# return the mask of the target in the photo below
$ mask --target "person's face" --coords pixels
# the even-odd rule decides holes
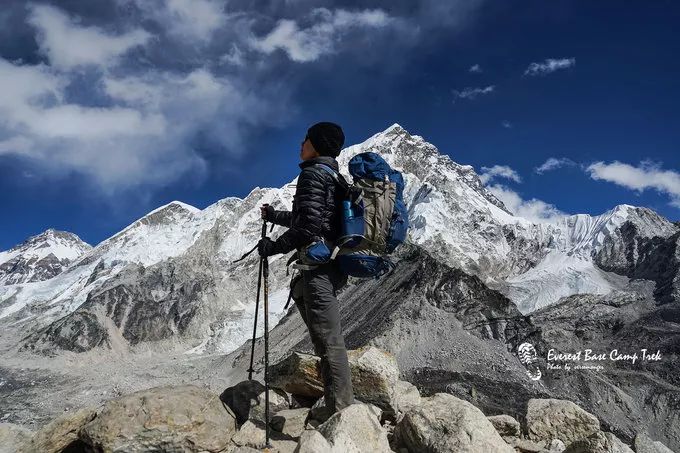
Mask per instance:
[[[301,160],[305,161],[312,158],[320,156],[314,148],[311,141],[306,135],[305,138],[301,144],[300,155]]]

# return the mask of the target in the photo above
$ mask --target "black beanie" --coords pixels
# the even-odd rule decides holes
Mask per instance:
[[[307,135],[316,151],[321,155],[326,155],[334,158],[338,156],[343,146],[345,137],[341,127],[335,123],[329,122],[320,122],[315,124],[308,129]]]

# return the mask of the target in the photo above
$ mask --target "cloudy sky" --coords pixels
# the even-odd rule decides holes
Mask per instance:
[[[0,250],[51,227],[75,232],[91,244],[98,243],[155,207],[177,199],[201,208],[227,196],[245,196],[254,186],[280,186],[297,175],[299,143],[309,125],[324,120],[339,122],[346,132],[346,145],[359,142],[396,122],[431,142],[458,163],[474,165],[487,185],[517,214],[546,221],[571,213],[599,214],[620,203],[649,206],[672,220],[680,220],[680,83],[679,6],[674,2],[516,2],[415,0],[366,2],[214,0],[93,0],[27,1],[3,0],[0,23]]]

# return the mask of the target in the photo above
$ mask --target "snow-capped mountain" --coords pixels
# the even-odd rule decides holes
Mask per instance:
[[[91,246],[83,241],[76,234],[52,229],[49,229],[39,235],[33,236],[8,251],[0,252],[0,285],[7,285],[47,280],[58,274],[72,262],[92,248]]]
[[[266,202],[278,209],[291,209],[295,180],[281,188],[256,188],[244,198],[227,197],[202,210],[176,201],[156,209],[82,255],[66,269],[49,280],[0,286],[0,322],[32,331],[27,344],[37,349],[50,349],[54,345],[77,351],[99,346],[134,345],[144,341],[183,338],[198,352],[211,349],[232,350],[249,337],[254,313],[257,266],[256,253],[236,265],[232,262],[257,242],[261,224],[259,206]],[[393,167],[403,172],[406,183],[405,197],[411,222],[409,241],[420,246],[442,262],[480,278],[485,284],[507,295],[526,314],[576,293],[606,293],[625,286],[633,273],[616,265],[629,259],[632,245],[648,239],[665,240],[677,233],[678,227],[649,209],[620,205],[599,216],[581,215],[568,216],[555,223],[535,223],[512,214],[483,184],[471,166],[458,164],[423,139],[396,124],[362,142],[344,149],[338,159],[342,171],[348,179],[347,162],[355,155],[368,150],[381,154]],[[279,317],[288,292],[283,255],[271,258],[272,326]],[[277,226],[271,235],[276,238],[284,229]],[[634,233],[621,229],[634,224]]]
[[[394,167],[404,172],[406,183],[405,195],[411,222],[410,239],[449,264],[478,276],[488,285],[508,295],[524,314],[553,303],[564,297],[579,293],[604,294],[627,285],[627,276],[607,271],[595,264],[594,258],[609,239],[615,243],[623,241],[619,229],[626,221],[637,225],[638,236],[647,238],[658,237],[666,238],[678,231],[678,227],[649,209],[620,205],[599,216],[580,214],[565,217],[554,223],[535,223],[510,213],[500,200],[485,188],[471,166],[460,165],[419,136],[410,134],[397,124],[363,142],[345,149],[339,158],[340,167],[345,169],[351,156],[367,150],[378,152]]]

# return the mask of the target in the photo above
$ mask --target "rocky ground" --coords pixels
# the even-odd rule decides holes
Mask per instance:
[[[11,423],[0,423],[0,452],[125,452],[129,453],[158,452],[244,453],[257,451],[311,453],[367,453],[413,452],[500,453],[528,452],[539,453],[673,453],[665,446],[642,432],[635,436],[633,448],[602,427],[599,418],[570,401],[555,399],[529,399],[520,420],[506,414],[487,416],[477,407],[448,393],[437,393],[424,398],[412,383],[400,379],[396,357],[371,346],[349,352],[356,403],[332,414],[323,405],[323,388],[319,372],[319,357],[296,352],[272,367],[268,414],[265,409],[265,387],[257,380],[244,380],[219,393],[204,386],[190,385],[169,385],[151,388],[104,401],[99,405],[70,410],[35,432]],[[269,425],[269,445],[266,445],[265,428]]]
[[[522,315],[510,300],[483,284],[479,279],[433,259],[419,247],[405,246],[400,253],[399,269],[375,282],[352,281],[339,295],[345,339],[350,349],[373,345],[392,355],[398,365],[398,380],[412,383],[424,399],[444,393],[473,405],[486,416],[507,415],[525,425],[530,400],[569,400],[598,419],[601,430],[632,446],[644,435],[678,450],[680,429],[677,360],[679,335],[676,303],[658,305],[652,296],[654,282],[632,280],[630,290],[603,296],[575,295],[529,316]],[[245,335],[242,346],[229,355],[197,355],[184,353],[195,345],[176,339],[138,344],[128,348],[96,349],[80,353],[58,351],[52,358],[16,349],[16,343],[5,339],[18,338],[19,332],[0,336],[0,420],[36,431],[58,416],[85,407],[96,407],[113,398],[161,386],[195,385],[215,395],[247,378],[251,343]],[[516,354],[519,343],[531,341],[542,358],[550,347],[565,351],[588,347],[625,349],[647,344],[664,349],[664,359],[658,363],[610,366],[602,370],[561,373],[547,370],[545,362],[538,361],[544,377],[537,381],[530,380]],[[305,326],[293,306],[271,333],[271,364],[286,359],[293,351],[312,352]],[[262,339],[257,339],[254,378],[262,380]]]

